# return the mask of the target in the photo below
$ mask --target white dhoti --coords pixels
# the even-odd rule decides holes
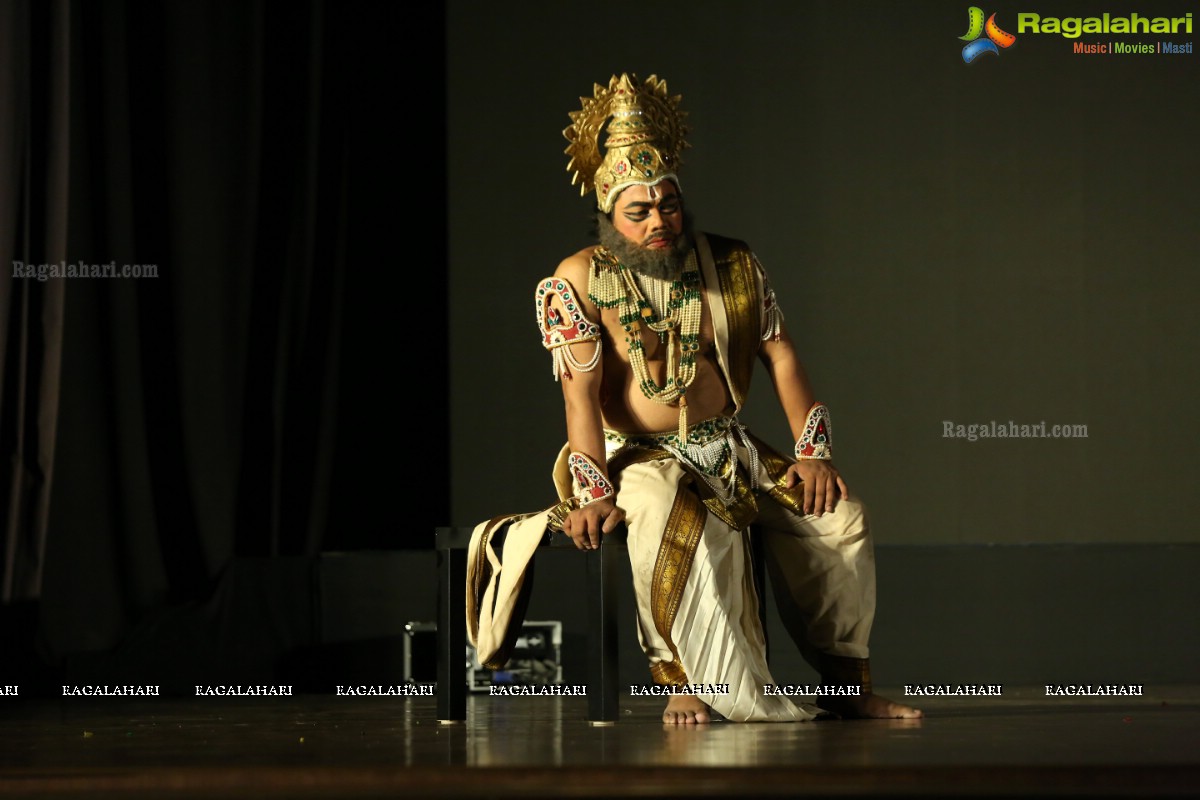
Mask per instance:
[[[736,525],[709,510],[717,500],[700,501],[696,470],[688,470],[675,458],[641,461],[620,471],[618,503],[627,513],[628,544],[637,601],[639,638],[656,682],[728,685],[729,693],[699,697],[726,718],[739,721],[810,720],[819,710],[809,705],[798,706],[785,696],[764,694],[764,687],[775,683],[766,661],[766,649],[750,555],[750,536],[762,535],[768,569],[784,625],[819,673],[827,656],[867,659],[867,644],[874,613],[874,561],[864,507],[855,500],[839,500],[835,512],[818,516],[798,514],[776,500],[769,458],[761,462],[744,447],[733,445],[743,468],[758,467],[753,528]]]
[[[613,443],[618,505],[626,511],[627,540],[637,605],[638,636],[655,683],[680,686],[701,684],[727,687],[728,693],[696,694],[719,714],[732,721],[804,721],[814,718],[821,710],[763,690],[775,682],[768,666],[750,552],[750,536],[761,536],[780,618],[803,654],[827,682],[840,683],[827,668],[831,661],[863,666],[861,685],[870,691],[864,668],[875,605],[874,559],[864,506],[852,498],[838,501],[835,511],[819,517],[797,513],[799,490],[788,491],[773,481],[787,463],[761,443],[722,434],[740,465],[740,480],[728,502],[722,502],[720,483],[668,452],[623,441]],[[488,535],[500,528],[497,520],[477,527],[469,556],[468,607],[470,636],[482,655],[498,650],[519,600],[521,570],[543,536],[548,519],[544,512],[513,520],[504,530],[503,560]]]

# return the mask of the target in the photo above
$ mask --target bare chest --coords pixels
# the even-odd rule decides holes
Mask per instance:
[[[699,316],[698,325],[688,325],[683,313],[677,310],[674,314],[632,318],[634,314],[615,308],[601,310],[600,321],[608,345],[609,355],[627,363],[640,352],[647,363],[665,363],[673,357],[678,361],[689,355],[706,358],[711,357],[715,346],[715,340],[712,316],[706,297],[702,293],[696,309]]]

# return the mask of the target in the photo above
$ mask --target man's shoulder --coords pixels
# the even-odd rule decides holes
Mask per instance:
[[[591,305],[586,296],[588,290],[592,256],[598,245],[593,245],[584,248],[568,256],[561,261],[551,276],[541,279],[538,284],[539,296],[546,286],[553,285],[554,279],[564,281],[575,296],[590,311]]]
[[[592,256],[599,245],[590,245],[568,256],[561,261],[554,273],[556,277],[564,278],[571,282],[576,283],[586,278],[590,269]]]
[[[585,247],[563,259],[559,266],[568,265],[574,266],[577,265],[589,266],[593,255],[600,245],[594,244]]]

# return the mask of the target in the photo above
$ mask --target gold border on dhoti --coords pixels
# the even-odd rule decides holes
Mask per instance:
[[[679,686],[688,685],[688,679],[686,673],[677,661],[660,661],[652,664],[650,670],[653,682],[658,685]]]
[[[800,516],[804,516],[803,503],[803,485],[800,481],[790,489],[786,488],[784,477],[789,467],[794,461],[752,434],[748,433],[750,439],[757,449],[760,463],[774,483],[768,494],[780,504]]]
[[[738,473],[733,496],[727,504],[717,497],[704,480],[696,479],[696,486],[706,507],[717,517],[735,530],[744,530],[758,515],[758,506],[753,493],[749,487],[749,481],[746,471],[734,456],[732,468]],[[691,468],[685,465],[685,469]]]
[[[678,652],[671,635],[672,627],[707,517],[706,508],[689,486],[690,478],[681,481],[663,535],[655,564],[651,588],[651,600],[652,614],[657,632],[668,644],[675,658],[679,673],[686,674],[679,660]]]

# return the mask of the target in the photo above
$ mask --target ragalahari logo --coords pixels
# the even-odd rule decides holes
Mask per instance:
[[[969,43],[963,48],[962,56],[965,63],[970,63],[984,53],[999,54],[1001,48],[1007,49],[1017,41],[1015,36],[1003,30],[995,23],[995,12],[984,22],[984,13],[981,8],[972,6],[968,9],[969,25],[967,33],[959,38]],[[986,32],[986,38],[979,37]]]

